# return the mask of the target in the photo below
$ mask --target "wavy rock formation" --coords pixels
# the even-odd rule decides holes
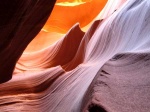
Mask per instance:
[[[91,27],[81,26],[77,23],[65,34],[54,32],[43,30],[37,35],[37,34],[44,24],[45,20],[41,24],[39,20],[41,27],[34,31],[29,28],[27,32],[23,32],[23,35],[28,36],[32,31],[38,36],[31,35],[30,39],[37,38],[33,43],[29,44],[29,39],[26,43],[26,40],[18,39],[8,42],[14,42],[18,40],[16,44],[7,43],[4,47],[5,41],[10,39],[2,39],[1,44],[0,44],[3,48],[0,55],[3,59],[0,59],[1,65],[2,81],[0,82],[4,82],[4,76],[8,81],[8,75],[12,74],[13,67],[15,67],[12,78],[10,81],[0,84],[0,111],[3,112],[149,112],[150,108],[150,52],[150,31],[149,33],[150,25],[150,0],[115,0],[109,0],[105,6],[93,20],[93,22],[89,22],[86,25]],[[49,45],[46,41],[54,34],[58,41],[52,40],[53,44]],[[85,5],[84,2],[89,2],[88,0],[78,1],[79,5]],[[65,0],[58,0],[56,5],[60,6]],[[50,5],[48,1],[40,5],[42,7]],[[89,28],[86,32],[81,31],[83,27]],[[23,52],[25,48],[24,42],[30,46]],[[24,47],[16,49],[17,44],[24,46]],[[39,44],[35,46],[38,39],[40,40]],[[44,13],[49,14],[51,10],[49,10]],[[67,0],[71,5],[72,0]],[[8,54],[4,58],[3,54]],[[45,41],[42,37],[46,37]],[[7,48],[6,45],[12,47]],[[4,69],[5,66],[9,69]],[[5,51],[6,50],[12,51],[11,52]],[[8,68],[10,64],[11,69]],[[33,23],[32,29],[35,24]],[[22,44],[19,43],[23,40]],[[28,19],[31,19],[30,15]],[[16,54],[18,58],[15,58]],[[39,12],[36,13],[40,15]],[[22,28],[26,27],[20,26]],[[17,61],[20,56],[20,59]],[[42,15],[38,17],[44,16]],[[31,32],[27,33],[31,30]],[[43,42],[43,46],[41,42]]]

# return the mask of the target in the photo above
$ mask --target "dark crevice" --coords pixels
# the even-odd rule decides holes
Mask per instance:
[[[115,61],[123,57],[125,55],[123,54],[117,54],[112,58],[109,60],[114,61]]]
[[[101,72],[105,74],[110,75],[110,74],[103,70]]]
[[[12,102],[9,102],[1,104],[0,105],[1,106],[6,106],[15,104],[20,103],[22,102],[20,101],[16,101]]]
[[[92,105],[89,105],[88,110],[90,112],[108,112],[102,107],[94,104],[90,104]]]

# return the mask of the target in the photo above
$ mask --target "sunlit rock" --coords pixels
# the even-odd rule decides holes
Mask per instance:
[[[108,2],[99,0],[58,0],[50,17],[44,27],[40,27],[39,33],[35,38],[29,45],[26,50],[14,47],[16,44],[9,44],[6,48],[3,46],[5,55],[1,55],[2,59],[10,59],[1,61],[3,63],[0,71],[5,71],[9,70],[9,64],[12,66],[10,60],[21,50],[22,50],[16,59],[20,58],[17,63],[14,61],[16,66],[11,80],[0,85],[0,111],[5,112],[85,112],[149,112],[150,108],[150,54],[150,40],[149,36],[150,22],[150,1],[146,0],[108,0]],[[93,5],[82,10],[85,15],[91,15],[91,19],[85,18],[79,11],[78,13],[72,8],[79,7],[90,3],[101,8],[95,16],[90,13],[87,13]],[[54,17],[55,9],[57,14],[62,11],[67,19],[58,19],[58,23],[62,21],[67,25],[58,24],[51,22],[51,18],[61,18],[61,15]],[[59,7],[68,7],[65,10],[69,9],[68,14],[77,13],[74,15],[70,15],[66,16],[64,10],[56,10]],[[74,18],[75,15],[81,17],[81,21],[78,21],[78,18]],[[24,44],[25,39],[23,42],[17,41],[20,45]],[[6,50],[10,50],[9,55],[8,56]],[[86,25],[82,19],[82,15],[85,20]],[[60,25],[57,30],[57,26]],[[3,48],[1,52],[3,54]],[[4,69],[5,66],[8,69]],[[20,56],[23,51],[21,58]],[[15,51],[10,51],[15,49]]]

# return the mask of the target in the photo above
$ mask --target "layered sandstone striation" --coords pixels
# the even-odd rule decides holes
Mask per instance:
[[[149,33],[150,25],[150,0],[115,0],[108,0],[108,1],[103,9],[104,4],[99,3],[100,6],[99,13],[83,26],[80,23],[70,24],[71,20],[65,28],[63,32],[61,31],[53,32],[54,29],[47,28],[51,19],[47,17],[53,7],[52,2],[43,2],[39,0],[35,6],[37,13],[34,13],[33,17],[29,16],[27,20],[32,21],[30,25],[24,24],[27,22],[23,22],[21,26],[16,26],[22,34],[18,33],[8,38],[1,38],[0,65],[1,82],[8,80],[13,73],[12,79],[4,83],[0,84],[0,111],[3,112],[80,112],[149,112],[150,108],[150,49],[150,31]],[[84,5],[87,3],[94,2],[93,0],[75,0],[77,1],[69,0],[64,3],[64,0],[58,0],[56,4],[58,8],[63,4],[65,7],[75,2],[77,7]],[[39,13],[38,3],[41,3],[40,7],[44,6],[52,6],[44,13]],[[41,24],[41,19],[45,14],[47,15]],[[35,21],[31,20],[36,17],[40,17]],[[34,40],[29,44],[29,43],[34,37],[38,40]],[[43,26],[47,18],[48,20],[44,27]],[[34,28],[37,24],[38,23],[38,29]],[[14,32],[14,26],[10,31]],[[21,37],[15,36],[17,34],[22,36]],[[67,23],[64,19],[62,23]],[[28,44],[29,45],[25,51],[24,50]],[[56,39],[50,39],[54,37]]]

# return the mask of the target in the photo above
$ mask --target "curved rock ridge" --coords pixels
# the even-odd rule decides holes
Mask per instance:
[[[150,35],[149,31],[150,27],[150,0],[117,0],[115,3],[114,0],[109,0],[104,8],[103,13],[99,12],[100,13],[90,27],[85,33],[80,29],[79,24],[75,24],[61,39],[52,45],[38,51],[29,53],[24,53],[17,63],[12,79],[6,83],[0,84],[0,111],[5,112],[72,112],[148,112],[150,109],[150,63]],[[100,20],[97,20],[98,16]],[[113,12],[110,11],[112,8]]]
[[[18,71],[18,72],[21,71],[40,70],[45,69],[56,66],[60,65],[62,66],[66,64],[74,58],[74,56],[78,50],[78,48],[83,37],[84,33],[84,32],[81,31],[79,27],[79,24],[75,24],[70,30],[63,38],[56,43],[49,47],[39,51],[31,53],[27,53],[23,54],[21,58],[19,60],[16,66],[16,71],[15,69],[14,73]]]

